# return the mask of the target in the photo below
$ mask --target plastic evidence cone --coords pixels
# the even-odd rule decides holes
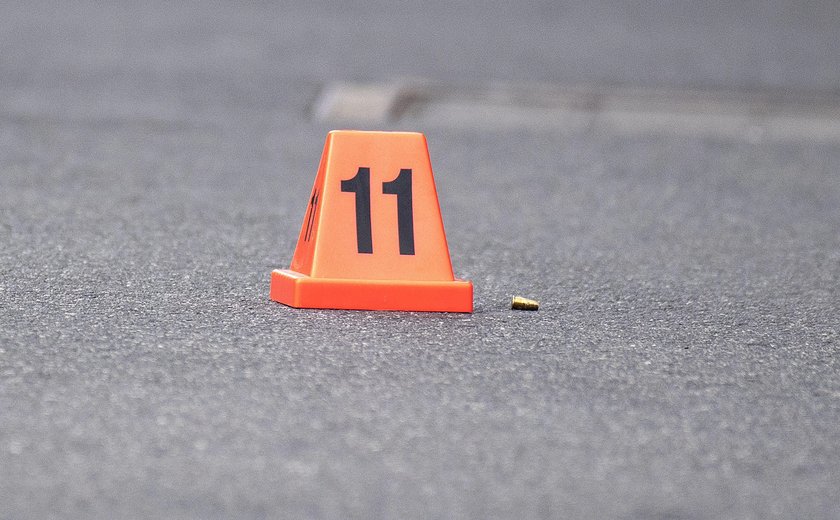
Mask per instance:
[[[342,131],[329,132],[290,268],[286,270],[274,270],[271,275],[270,299],[293,307],[312,308],[459,312],[473,312],[473,290],[471,282],[454,278],[425,138],[421,133],[399,132]]]

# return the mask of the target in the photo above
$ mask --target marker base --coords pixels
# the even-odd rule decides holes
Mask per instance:
[[[315,278],[289,270],[277,270],[271,272],[270,299],[292,307],[303,308],[370,310],[448,312],[470,313],[473,309],[473,287],[471,282],[462,280],[446,281],[361,280],[351,279]]]

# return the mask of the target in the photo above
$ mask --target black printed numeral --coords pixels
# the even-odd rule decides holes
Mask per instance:
[[[372,254],[373,250],[372,242],[371,223],[370,194],[370,169],[366,167],[360,167],[357,172],[356,176],[350,179],[341,181],[341,191],[355,193],[356,226],[357,236],[358,253]]]
[[[392,181],[383,183],[383,194],[397,195],[397,209],[398,229],[399,247],[401,255],[414,255],[413,201],[412,200],[412,169],[401,169],[399,175]]]
[[[319,198],[319,194],[317,189],[315,189],[311,198],[310,201],[306,217],[306,226],[304,236],[304,240],[308,242],[311,238],[313,229],[314,220],[317,208]]]
[[[401,255],[415,255],[413,217],[412,176],[412,169],[401,169],[397,177],[391,181],[382,183],[382,194],[397,195],[397,216],[399,247]],[[353,178],[341,181],[341,191],[355,193],[355,202],[357,241],[358,252],[369,254],[373,253],[371,225],[370,186],[370,168],[361,166]]]

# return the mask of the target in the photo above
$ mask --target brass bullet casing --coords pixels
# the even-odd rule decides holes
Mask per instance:
[[[511,308],[515,310],[531,310],[536,311],[539,307],[539,302],[533,300],[518,296],[513,296],[511,303]]]

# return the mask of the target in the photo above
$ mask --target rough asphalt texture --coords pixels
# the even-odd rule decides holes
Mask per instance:
[[[477,286],[474,315],[308,311],[286,308],[267,299],[269,272],[289,264],[329,123],[313,123],[309,110],[323,83],[421,77],[463,85],[504,81],[835,92],[840,81],[840,12],[834,2],[810,5],[776,2],[590,6],[409,4],[319,5],[9,4],[0,12],[0,518],[839,518],[840,507],[840,143],[776,142],[584,131],[563,133],[450,128],[443,122],[401,121],[388,127],[427,132],[455,271]],[[539,313],[509,311],[512,293],[540,299]]]

